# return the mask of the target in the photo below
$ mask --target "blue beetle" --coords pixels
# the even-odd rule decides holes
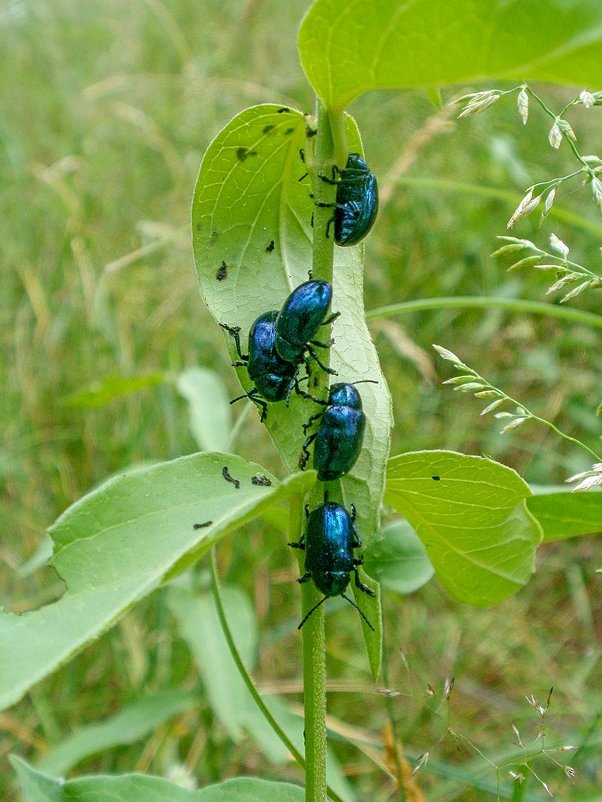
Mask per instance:
[[[361,582],[357,568],[363,564],[363,557],[354,557],[353,550],[362,546],[355,524],[355,506],[351,506],[351,514],[342,506],[335,502],[329,502],[325,495],[325,501],[310,513],[306,507],[307,522],[305,531],[300,541],[289,543],[291,547],[305,551],[305,572],[297,581],[302,584],[312,579],[317,589],[325,595],[306,615],[298,626],[299,630],[310,616],[327,598],[340,595],[356,608],[373,632],[374,628],[359,607],[344,593],[349,583],[351,573],[355,573],[355,586],[370,596],[375,596],[374,591]]]
[[[375,222],[378,210],[378,188],[376,178],[369,168],[363,157],[356,153],[349,153],[345,168],[341,170],[334,166],[332,178],[320,176],[323,181],[337,185],[335,204],[317,202],[316,205],[324,207],[334,207],[334,214],[327,226],[326,236],[329,236],[330,227],[334,221],[334,234],[336,244],[340,246],[351,246],[360,242],[368,233]]]
[[[289,401],[293,389],[303,397],[322,403],[300,388],[297,379],[299,365],[281,358],[275,348],[277,309],[260,315],[253,324],[249,332],[248,349],[249,353],[244,356],[240,350],[240,327],[231,327],[223,323],[219,324],[233,337],[240,361],[233,363],[235,367],[242,366],[246,367],[250,378],[254,383],[253,387],[229,403],[233,403],[246,397],[250,398],[261,410],[261,421],[266,419],[268,402]]]
[[[315,420],[320,420],[318,429],[305,440],[298,466],[304,470],[309,458],[309,446],[315,439],[313,466],[317,471],[319,481],[332,481],[340,478],[352,468],[360,453],[364,436],[366,417],[362,409],[361,397],[354,385],[363,382],[378,383],[372,379],[353,383],[338,383],[331,385],[326,408],[313,415],[303,427],[304,435]]]
[[[332,286],[328,281],[311,280],[301,284],[293,290],[285,301],[276,320],[276,333],[275,348],[281,358],[289,362],[299,364],[306,361],[305,356],[307,351],[322,369],[331,374],[337,375],[335,371],[322,364],[318,358],[314,347],[329,347],[330,343],[324,344],[314,339],[320,327],[329,324],[338,317],[339,313],[335,313],[327,317],[332,295]]]

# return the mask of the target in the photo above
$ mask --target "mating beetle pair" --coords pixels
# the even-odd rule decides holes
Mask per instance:
[[[307,522],[305,532],[299,542],[290,542],[289,546],[303,550],[305,554],[305,573],[297,580],[302,584],[311,579],[324,596],[305,616],[298,626],[299,630],[314,611],[329,598],[340,595],[356,608],[369,627],[374,631],[374,627],[359,608],[345,593],[352,571],[355,576],[355,586],[370,596],[375,596],[374,591],[361,582],[357,568],[363,564],[363,557],[354,557],[353,550],[362,546],[355,524],[355,507],[351,506],[351,515],[341,504],[330,502],[326,495],[324,503],[311,512],[306,508]]]
[[[308,353],[321,368],[331,374],[337,373],[321,363],[315,351],[316,347],[329,347],[330,343],[324,344],[314,339],[320,327],[329,324],[337,317],[338,313],[327,316],[332,296],[332,285],[325,281],[309,281],[300,285],[289,295],[280,311],[275,310],[264,313],[257,318],[250,329],[247,356],[241,352],[239,327],[231,327],[222,323],[222,327],[232,335],[240,361],[232,364],[246,367],[254,386],[242,395],[234,399],[230,403],[248,397],[261,408],[261,420],[266,419],[268,402],[289,401],[293,388],[300,396],[325,404],[299,388],[298,372],[301,364],[305,365],[308,378],[309,374]]]

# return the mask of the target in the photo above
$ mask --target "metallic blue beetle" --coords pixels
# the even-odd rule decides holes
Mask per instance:
[[[376,179],[363,157],[356,153],[349,153],[345,168],[341,170],[334,166],[332,178],[320,176],[325,182],[337,185],[335,204],[316,203],[320,206],[334,206],[334,215],[327,225],[326,236],[329,236],[330,227],[334,221],[335,242],[340,246],[351,246],[360,242],[368,233],[375,222],[378,210],[378,188]],[[335,178],[338,171],[339,177]]]
[[[362,406],[361,396],[352,383],[336,383],[330,387],[328,400],[326,408],[312,416],[302,428],[305,434],[315,420],[320,420],[317,431],[309,436],[303,444],[299,467],[304,470],[309,458],[309,446],[315,439],[313,466],[317,471],[319,481],[332,481],[340,478],[352,468],[360,453],[363,441],[366,419]],[[371,380],[364,380],[373,383],[378,383]]]
[[[255,385],[245,393],[229,402],[233,403],[246,397],[250,398],[261,410],[261,422],[266,418],[268,402],[288,401],[293,389],[304,397],[314,400],[312,396],[300,389],[297,378],[299,365],[281,358],[275,349],[277,311],[273,310],[260,315],[253,324],[249,332],[248,355],[242,355],[240,343],[240,328],[220,324],[233,338],[240,361],[233,363],[235,367],[246,366],[250,378]]]
[[[326,348],[330,346],[314,339],[320,327],[331,323],[337,317],[338,313],[327,316],[332,296],[332,285],[326,281],[310,280],[300,285],[292,291],[284,303],[276,319],[276,333],[275,348],[281,358],[292,363],[299,364],[306,361],[305,355],[307,351],[320,366],[329,373],[335,374],[335,371],[323,365],[318,358],[314,346]]]
[[[355,586],[369,595],[374,596],[374,591],[361,582],[357,567],[363,564],[363,557],[354,557],[353,550],[361,546],[361,541],[354,523],[355,519],[355,508],[351,506],[351,515],[340,503],[328,502],[326,497],[325,502],[309,513],[306,507],[307,523],[305,532],[299,542],[289,543],[291,547],[298,548],[305,551],[305,573],[297,580],[302,584],[311,579],[324,596],[305,616],[298,627],[300,629],[310,616],[327,598],[341,595],[355,608],[374,632],[374,628],[359,607],[344,593],[349,583],[351,571],[355,574]]]

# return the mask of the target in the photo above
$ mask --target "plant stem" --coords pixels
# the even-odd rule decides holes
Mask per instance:
[[[327,793],[326,776],[326,676],[324,606],[319,606],[302,627],[305,740],[305,802],[325,802]],[[329,115],[324,106],[317,100],[317,132],[315,146],[315,171],[312,176],[315,204],[314,211],[312,276],[314,280],[324,280],[332,283],[334,250],[334,229],[330,224],[330,237],[325,236],[334,210],[332,206],[316,204],[334,204],[336,192],[335,185],[322,180],[320,176],[330,177],[335,159],[335,137],[339,141],[341,120],[333,122],[336,130],[334,137]],[[304,617],[319,600],[321,596],[311,581],[302,584],[302,608]],[[290,533],[301,533],[304,527],[303,512],[300,505],[291,505]],[[318,378],[320,383],[317,392],[318,397],[326,397],[328,390],[328,376],[325,371],[319,371]],[[324,349],[322,360],[329,366],[329,349]],[[316,502],[318,493],[322,493],[322,485],[317,485],[313,492]]]
[[[305,768],[305,802],[325,802],[327,793],[326,772],[327,741],[326,734],[326,683],[324,606],[320,605],[302,627],[303,657]],[[302,612],[303,618],[319,600],[320,596],[312,582],[302,584]],[[303,532],[303,524],[301,507],[291,504],[291,532]]]
[[[456,311],[460,308],[499,308],[517,312],[524,312],[558,318],[575,323],[591,326],[597,328],[602,328],[602,316],[571,308],[529,300],[491,297],[466,296],[420,299],[398,303],[370,310],[366,314],[367,320],[383,317],[392,317],[398,314],[441,309],[449,309]]]
[[[303,756],[297,749],[286,733],[280,726],[269,710],[246,668],[235,643],[224,609],[218,578],[214,546],[211,552],[211,565],[212,591],[220,623],[232,657],[241,677],[254,701],[269,724],[301,768],[305,769],[305,761]],[[332,788],[327,788],[328,795],[333,802],[344,802]]]
[[[239,653],[226,618],[219,586],[215,553],[215,546],[211,551],[211,565],[212,591],[220,623],[232,657],[241,677],[253,699],[272,728],[300,766],[304,768],[304,759],[274,718],[265,704],[245,666]]]
[[[336,187],[320,178],[319,176],[331,177],[334,162],[335,146],[329,116],[322,104],[318,100],[317,105],[317,128],[315,158],[315,172],[312,176],[315,205],[314,212],[312,270],[313,279],[332,282],[334,249],[334,227],[330,224],[330,234],[328,239],[325,234],[330,220],[333,216],[334,208],[316,205],[320,203],[333,204],[336,196]]]

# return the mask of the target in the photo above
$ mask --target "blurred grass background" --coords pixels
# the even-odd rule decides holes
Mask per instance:
[[[45,530],[62,510],[107,476],[134,463],[166,459],[195,451],[184,403],[170,381],[153,380],[198,364],[217,370],[234,395],[237,388],[222,338],[198,296],[189,235],[189,206],[200,160],[209,141],[230,118],[247,105],[274,101],[312,112],[314,100],[299,68],[295,45],[296,29],[308,2],[268,0],[141,0],[74,3],[69,0],[5,0],[0,7],[0,235],[3,275],[0,314],[4,372],[1,408],[0,604],[13,611],[30,609],[59,596],[62,584],[50,569],[22,570],[43,541]],[[600,641],[599,543],[587,539],[542,548],[534,580],[516,598],[493,610],[471,610],[448,599],[434,581],[409,598],[384,597],[388,620],[387,685],[402,692],[390,700],[390,711],[410,756],[432,751],[430,765],[418,775],[429,801],[495,799],[456,773],[478,767],[495,786],[495,772],[463,740],[443,736],[446,723],[493,759],[515,743],[510,724],[535,728],[537,717],[523,698],[533,693],[542,702],[555,686],[547,729],[549,743],[579,745],[575,792],[560,769],[543,760],[533,765],[562,799],[600,799],[601,696]],[[511,99],[501,101],[485,115],[457,122],[455,110],[437,111],[422,93],[366,95],[351,110],[360,124],[370,165],[378,176],[384,203],[366,252],[366,308],[398,301],[472,294],[543,300],[550,274],[506,272],[507,264],[488,258],[527,185],[575,169],[565,148],[552,152],[547,143],[548,122],[535,112],[524,130]],[[393,451],[440,447],[490,455],[515,468],[534,484],[554,484],[589,466],[587,458],[535,425],[501,437],[492,419],[479,417],[481,404],[440,386],[451,373],[429,348],[434,341],[450,349],[497,385],[593,448],[600,433],[600,335],[590,327],[502,311],[452,310],[409,314],[371,324],[393,397],[396,424]],[[160,594],[156,595],[0,718],[0,799],[16,799],[7,754],[15,753],[34,761],[78,727],[105,718],[148,691],[198,685],[197,674]],[[280,533],[259,525],[242,539],[233,539],[220,550],[223,574],[252,594],[262,630],[258,682],[300,700],[298,639],[292,633],[299,614],[294,565]],[[297,770],[268,767],[251,742],[230,743],[206,701],[139,744],[116,748],[77,766],[76,773],[142,771],[164,774],[179,763],[202,784],[245,773],[300,779]],[[357,619],[346,609],[329,623],[330,677],[344,690],[330,695],[330,713],[356,727],[372,747],[381,746],[386,707],[371,687]],[[539,232],[536,218],[519,224],[515,233],[544,246],[551,230],[571,246],[571,257],[598,270],[602,221],[586,190],[574,183],[556,202],[577,215],[571,226],[551,217]],[[370,759],[344,742],[338,745],[341,761],[364,798],[390,799],[392,785]],[[93,407],[69,406],[66,399],[110,377],[149,377],[149,389]],[[250,414],[240,452],[278,469],[272,449],[255,416]],[[579,109],[571,119],[583,153],[598,152],[600,111]],[[558,109],[574,92],[542,86],[546,98]],[[600,299],[593,292],[575,299],[573,307],[598,312]],[[457,677],[449,703],[437,711],[446,676]],[[490,197],[483,186],[510,194]]]

